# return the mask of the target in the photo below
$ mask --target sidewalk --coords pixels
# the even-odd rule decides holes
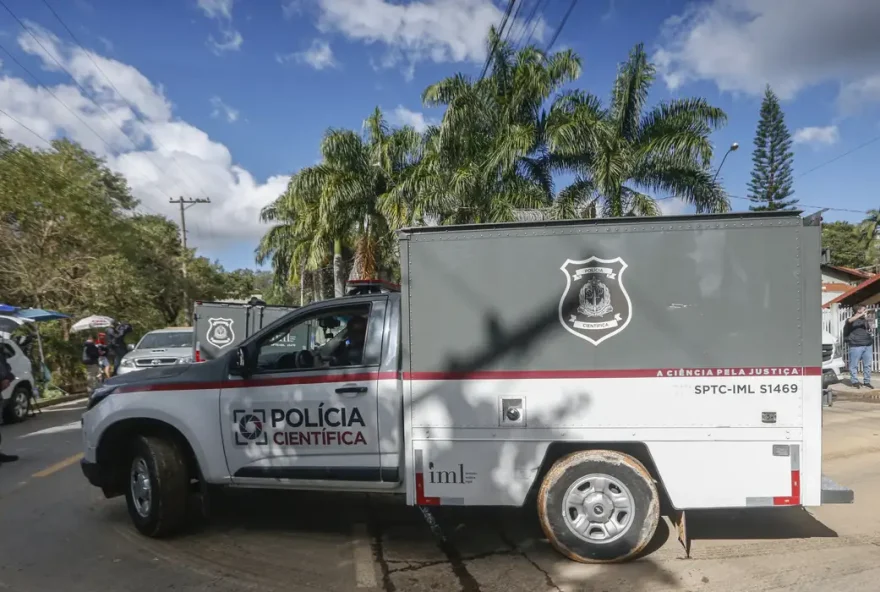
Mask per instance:
[[[857,389],[850,386],[850,376],[849,372],[841,373],[841,382],[830,387],[837,399],[844,400],[875,400],[880,401],[880,373],[872,373],[871,382],[875,389],[869,389],[863,387]],[[861,383],[862,377],[859,373],[859,380]]]

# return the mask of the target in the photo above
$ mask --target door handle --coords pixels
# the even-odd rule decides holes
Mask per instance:
[[[350,397],[358,396],[367,392],[367,386],[345,385],[345,386],[335,389],[335,393]]]

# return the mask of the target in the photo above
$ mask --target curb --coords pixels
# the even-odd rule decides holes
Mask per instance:
[[[880,402],[880,392],[875,392],[864,394],[859,394],[837,391],[835,394],[835,400],[842,401],[850,401],[875,402]]]
[[[85,393],[71,395],[42,400],[42,399],[36,401],[32,406],[37,409],[41,409],[63,403],[85,399],[89,396]]]

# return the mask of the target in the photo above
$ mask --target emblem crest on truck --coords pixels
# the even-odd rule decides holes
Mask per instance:
[[[628,266],[622,258],[606,259],[591,257],[584,260],[575,260],[567,259],[560,268],[566,276],[566,287],[559,304],[559,319],[564,328],[574,335],[596,345],[624,330],[631,320],[632,312],[632,304],[622,280],[623,273]]]
[[[206,336],[207,342],[215,347],[221,349],[233,343],[235,336],[232,326],[233,324],[233,319],[221,318],[211,318],[207,320],[209,324]]]

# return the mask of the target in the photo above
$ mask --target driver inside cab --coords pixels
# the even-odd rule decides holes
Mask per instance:
[[[342,343],[337,355],[340,365],[352,366],[361,365],[362,363],[365,345],[367,322],[366,318],[359,315],[354,315],[349,321],[346,327],[343,344]]]

